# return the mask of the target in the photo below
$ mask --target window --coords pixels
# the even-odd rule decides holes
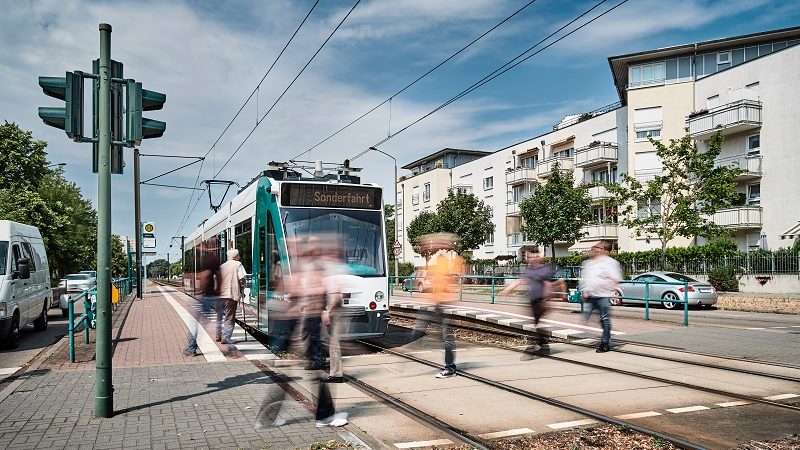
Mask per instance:
[[[34,260],[33,251],[29,243],[24,242],[22,243],[23,249],[22,247],[24,258],[27,258],[29,262],[29,266],[31,271],[36,271],[36,264]]]
[[[636,141],[640,141],[647,140],[650,136],[655,140],[660,140],[661,136],[661,128],[658,129],[639,131],[636,132]]]
[[[758,47],[754,46],[750,47],[745,48],[745,60],[748,61],[752,60],[758,57]]]
[[[730,64],[731,60],[731,51],[724,51],[717,53],[717,64],[719,65],[726,64]]]
[[[772,44],[761,44],[763,45],[759,45],[758,50],[759,48],[759,57],[764,56],[772,52]]]
[[[760,205],[760,183],[748,185],[748,189],[747,200],[749,206],[756,206]]]
[[[424,184],[423,196],[423,200],[424,202],[428,202],[430,201],[431,191],[431,187],[429,182]]]
[[[594,171],[591,172],[591,182],[596,183],[601,183],[608,182],[615,183],[617,179],[617,167],[613,167],[610,172],[606,169]]]
[[[493,245],[494,243],[494,233],[491,233],[488,237],[486,241],[485,240],[485,245]]]
[[[527,190],[524,185],[516,185],[512,187],[512,201],[513,203],[517,203],[521,201],[525,196]]]
[[[748,136],[747,141],[747,155],[760,155],[760,134],[756,134],[754,135]]]
[[[418,205],[419,203],[419,186],[414,186],[412,189],[412,205]]]
[[[554,152],[553,155],[554,158],[565,158],[573,156],[574,152],[574,147]]]
[[[743,63],[745,58],[745,50],[742,48],[738,49],[734,49],[732,52],[732,63],[733,65],[737,65]]]
[[[645,202],[639,202],[637,205],[637,217],[642,219],[651,217],[655,217],[660,216],[661,210],[660,199],[653,198],[648,200]]]
[[[248,219],[234,226],[235,244],[236,248],[239,250],[242,264],[248,272],[252,265],[252,220],[248,218]]]
[[[403,195],[402,191],[398,191],[397,194],[397,198],[396,200],[397,202],[398,214],[399,212],[400,214],[403,203]]]
[[[708,97],[707,100],[707,107],[708,109],[712,109],[718,106],[719,106],[720,99],[719,95],[713,95],[715,96]]]
[[[489,190],[493,189],[493,176],[488,176],[490,177],[485,177],[483,180],[483,189],[485,190]]]
[[[521,167],[528,168],[535,168],[538,163],[538,155],[534,155],[534,156],[525,157],[520,159],[520,163]]]
[[[632,66],[629,69],[629,86],[635,86],[663,83],[665,79],[665,65],[663,61],[654,63]]]

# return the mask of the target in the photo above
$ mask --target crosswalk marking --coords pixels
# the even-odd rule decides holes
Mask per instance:
[[[550,424],[546,426],[552,429],[559,429],[570,428],[578,426],[589,425],[594,424],[599,422],[593,419],[592,419],[586,419],[582,420]]]
[[[446,439],[437,439],[439,440],[420,441],[400,443],[394,443],[395,447],[399,449],[411,449],[415,448],[428,447],[440,445],[449,445],[454,443],[450,440]]]
[[[218,348],[210,336],[199,322],[179,303],[171,296],[167,290],[160,286],[158,288],[166,300],[173,308],[192,333],[196,333],[196,340],[203,357],[209,362],[213,362],[226,361],[227,359]]]
[[[697,406],[693,406],[678,408],[666,409],[666,411],[677,414],[687,412],[691,412],[711,409],[708,407],[699,405]]]
[[[494,439],[521,435],[534,433],[534,430],[527,428],[523,428],[519,429],[515,429],[481,434],[478,436],[485,439]]]
[[[781,400],[793,398],[798,397],[800,397],[800,395],[788,393],[789,394],[782,394],[765,397],[762,397],[766,400]]]
[[[716,406],[719,406],[724,408],[727,407],[739,406],[751,404],[751,402],[745,401],[732,401],[734,402],[729,402],[717,403]]]
[[[616,416],[616,418],[625,420],[658,416],[663,414],[653,411],[645,411],[647,412],[642,412],[623,415]]]

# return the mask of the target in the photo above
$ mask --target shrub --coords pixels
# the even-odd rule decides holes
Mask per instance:
[[[404,277],[409,275],[413,272],[415,268],[413,263],[409,262],[400,262],[398,266],[399,276]],[[390,260],[389,265],[389,272],[390,276],[395,276],[394,269],[394,262]]]
[[[734,292],[738,292],[739,290],[738,280],[734,268],[730,266],[719,266],[712,268],[709,272],[708,281],[717,291]]]

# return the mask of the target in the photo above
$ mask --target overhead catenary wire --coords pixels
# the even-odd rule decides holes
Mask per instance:
[[[609,13],[628,1],[629,0],[622,0],[617,4],[543,47],[529,55],[523,56],[575,22],[579,20],[608,0],[603,0],[546,37],[539,41],[516,57],[496,69],[481,79],[448,100],[389,136],[388,136],[370,147],[377,147],[387,142],[418,123],[456,101],[460,99],[522,63],[526,61]],[[364,155],[370,151],[369,148],[350,158],[351,161],[356,159]]]
[[[313,150],[339,134],[384,105],[388,103],[391,105],[393,99],[407,90],[451,60],[466,50],[505,23],[534,3],[537,0],[531,0],[513,13],[477,37],[457,51],[421,75],[387,98],[319,142],[290,159],[294,160]],[[389,133],[391,136],[391,129]]]
[[[229,157],[216,173],[213,178],[215,178],[219,175],[241,149],[264,120],[272,111],[292,86],[316,57],[322,50],[359,4],[362,0],[356,0],[355,4],[351,8],[308,61],[284,90],[271,106],[257,122],[247,135],[242,142]]]

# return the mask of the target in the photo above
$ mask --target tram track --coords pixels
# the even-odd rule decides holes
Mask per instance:
[[[752,364],[778,367],[784,369],[800,369],[795,365],[770,362],[751,359],[742,359],[729,356],[688,351],[672,347],[652,344],[642,344],[622,339],[614,338],[616,343],[613,349],[615,352],[648,358],[691,365],[706,368],[721,370],[779,380],[800,383],[800,377],[796,377],[752,370],[678,358],[662,355],[655,355],[622,348],[619,344],[645,347],[685,354],[743,362]],[[453,327],[471,331],[495,334],[502,336],[518,338],[527,338],[535,335],[535,333],[526,334],[493,327],[491,323],[481,323],[477,326],[472,326],[461,323],[450,323]],[[548,337],[551,341],[584,348],[595,348],[590,344],[571,341],[567,339]],[[403,312],[398,313],[395,309],[392,313],[392,317],[405,318],[411,320],[419,320],[418,316],[413,313]],[[465,317],[458,317],[457,322],[465,321]]]

